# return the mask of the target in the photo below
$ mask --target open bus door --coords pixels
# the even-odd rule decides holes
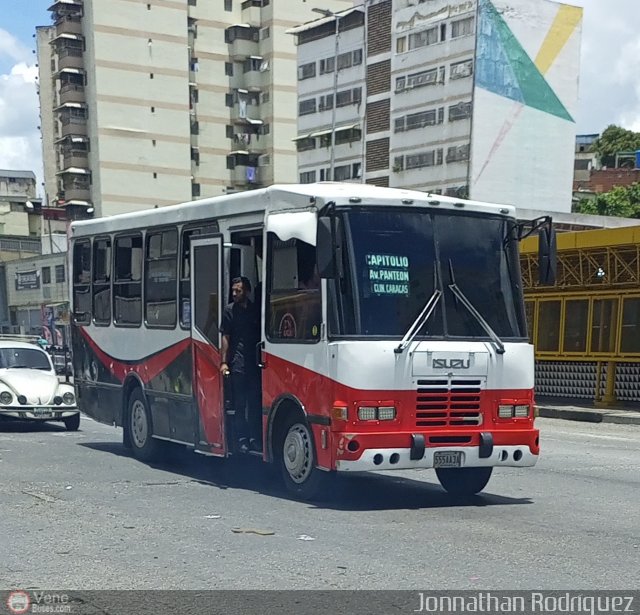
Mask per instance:
[[[222,376],[220,372],[220,334],[219,327],[221,322],[224,290],[223,265],[223,242],[222,235],[214,235],[204,238],[194,239],[191,244],[191,332],[193,352],[193,387],[197,409],[198,420],[196,448],[220,456],[226,455],[225,436],[225,414]]]

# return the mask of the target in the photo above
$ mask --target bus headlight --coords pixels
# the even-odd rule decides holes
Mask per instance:
[[[498,407],[498,416],[501,418],[512,418],[514,413],[514,405],[500,404]]]
[[[65,392],[63,396],[63,400],[64,404],[68,405],[72,405],[75,401],[75,397],[73,393],[69,392]]]
[[[13,401],[13,396],[11,393],[7,391],[3,391],[0,395],[0,402],[4,405],[8,405],[12,403]]]
[[[358,408],[358,416],[359,420],[364,421],[369,421],[376,420],[377,416],[377,408],[375,407],[363,406]]]
[[[530,408],[529,405],[516,405],[515,408],[514,416],[520,418],[524,418],[528,417],[530,412]]]
[[[384,407],[378,407],[378,420],[394,420],[396,416],[396,408],[392,406],[388,406]]]
[[[396,408],[393,406],[360,406],[358,409],[358,419],[362,421],[372,421],[376,420],[383,421],[394,420],[396,417]]]

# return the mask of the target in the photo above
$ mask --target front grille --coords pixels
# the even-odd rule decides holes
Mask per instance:
[[[416,408],[416,427],[478,426],[483,422],[480,407],[480,396],[483,382],[479,379],[442,379],[418,380],[418,384]]]

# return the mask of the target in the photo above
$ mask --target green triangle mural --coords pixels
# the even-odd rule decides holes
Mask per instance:
[[[480,0],[480,14],[478,27],[476,81],[476,86],[568,121],[574,120],[515,36],[490,0]]]

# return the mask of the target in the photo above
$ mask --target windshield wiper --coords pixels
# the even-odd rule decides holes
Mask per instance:
[[[503,343],[499,337],[483,317],[468,299],[457,285],[454,276],[452,263],[449,260],[449,268],[451,280],[452,283],[448,285],[454,295],[468,310],[482,327],[489,336],[494,344],[495,345],[497,354],[505,354],[505,348]]]
[[[435,309],[442,294],[442,293],[437,287],[423,309],[406,333],[401,342],[393,351],[397,354],[401,354],[404,350],[411,342],[415,337],[420,329],[427,321]]]

